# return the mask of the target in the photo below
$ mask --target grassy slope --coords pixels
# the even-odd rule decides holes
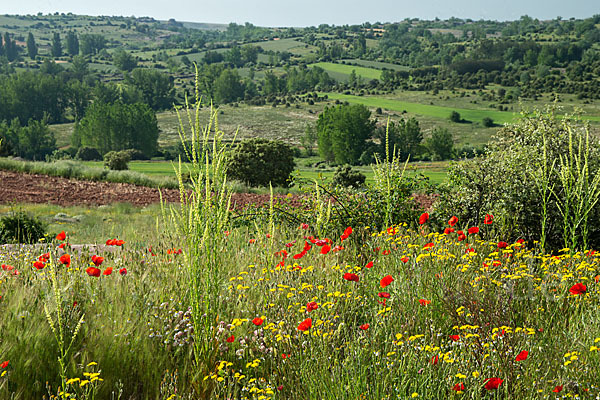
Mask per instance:
[[[318,66],[322,68],[328,72],[334,79],[339,80],[347,80],[349,75],[351,74],[354,69],[356,75],[368,80],[375,79],[379,79],[381,75],[381,71],[373,68],[369,68],[358,66],[348,65],[326,62],[318,62],[320,63],[311,64],[311,66]]]

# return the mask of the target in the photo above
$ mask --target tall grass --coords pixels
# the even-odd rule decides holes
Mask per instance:
[[[88,167],[76,161],[67,160],[63,160],[52,162],[36,162],[15,160],[6,158],[0,158],[0,169],[18,172],[39,174],[53,176],[93,181],[102,181],[120,183],[128,183],[140,186],[170,188],[177,188],[178,184],[176,180],[168,177],[153,177],[140,173],[132,171],[114,171],[100,168]]]

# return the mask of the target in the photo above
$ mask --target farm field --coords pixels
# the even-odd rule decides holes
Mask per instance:
[[[311,64],[311,66],[317,66],[322,68],[329,73],[331,77],[339,81],[346,81],[354,69],[356,75],[362,77],[360,78],[368,80],[375,79],[379,79],[381,75],[381,70],[377,69],[351,65],[333,63],[329,62],[321,62],[317,63]]]

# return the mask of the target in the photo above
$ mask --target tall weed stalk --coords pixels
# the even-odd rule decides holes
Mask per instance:
[[[167,208],[163,204],[163,218],[172,225],[183,240],[185,247],[184,258],[189,280],[189,297],[194,328],[194,354],[198,374],[204,373],[215,365],[215,326],[218,319],[219,308],[219,299],[224,279],[223,261],[227,245],[227,231],[230,220],[231,192],[227,185],[227,154],[236,138],[228,146],[223,143],[224,133],[219,129],[217,111],[211,107],[209,122],[202,126],[200,119],[201,101],[198,88],[198,73],[196,69],[196,95],[194,104],[190,104],[186,98],[186,112],[176,109],[179,120],[179,134],[186,156],[192,165],[185,171],[180,158],[178,165],[174,167],[179,184],[181,207],[170,206],[167,213]],[[191,187],[188,191],[182,177],[185,172],[190,172]],[[187,117],[187,130],[183,120],[182,114]]]

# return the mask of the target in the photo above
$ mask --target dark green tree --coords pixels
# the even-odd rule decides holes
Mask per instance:
[[[51,154],[56,148],[56,142],[53,131],[48,128],[47,121],[45,120],[29,120],[27,126],[21,128],[18,133],[18,148],[17,152],[20,157],[31,160],[44,160],[46,156]]]
[[[131,84],[141,92],[143,100],[148,105],[154,110],[164,110],[172,107],[174,100],[174,86],[172,77],[159,71],[140,68],[135,68],[127,77],[127,82]]]
[[[79,37],[79,44],[80,50],[83,55],[97,54],[101,50],[105,48],[106,44],[106,39],[103,35],[99,34],[84,34]]]
[[[28,54],[31,59],[35,59],[38,53],[38,47],[35,41],[33,34],[29,32],[27,40],[27,48]]]
[[[62,44],[61,40],[60,35],[58,32],[54,32],[53,37],[51,43],[51,55],[56,58],[62,56]]]
[[[73,57],[79,54],[79,40],[76,33],[72,31],[68,31],[66,39],[67,49],[68,54]]]
[[[132,54],[121,49],[118,49],[113,55],[113,64],[120,70],[124,72],[129,72],[137,67],[137,60]]]
[[[358,164],[360,157],[367,147],[367,140],[370,138],[375,127],[375,121],[370,119],[371,113],[364,105],[355,105],[341,105],[334,107],[326,107],[319,117],[317,123],[317,130],[319,150],[320,155],[326,160],[335,162],[339,164],[346,164],[354,165]]]
[[[427,139],[426,143],[426,147],[428,148],[432,155],[433,160],[437,161],[442,160],[446,160],[452,158],[453,152],[454,143],[452,134],[445,128],[437,127],[433,129],[431,137]]]
[[[11,62],[17,59],[18,55],[18,49],[16,44],[14,40],[12,40],[10,34],[7,32],[5,32],[4,37],[4,55],[9,60],[7,61]]]
[[[241,80],[236,70],[230,69],[224,69],[215,83],[215,95],[214,100],[220,104],[233,102],[243,98],[244,94],[244,88],[241,82]]]
[[[401,160],[405,160],[409,157],[413,158],[420,154],[421,143],[423,139],[423,135],[418,122],[414,117],[406,120],[402,119],[397,122],[391,120],[388,125],[377,128],[373,136],[376,141],[379,142],[378,151],[380,159],[383,160],[389,155],[390,157],[395,156],[400,157]],[[386,142],[389,147],[386,153]]]
[[[295,167],[293,152],[292,148],[288,145],[282,142],[258,138],[242,141],[232,152],[229,157],[228,168],[228,179],[240,180],[251,186],[268,186],[270,182],[274,186],[279,186],[288,187],[290,182],[289,178]]]
[[[73,142],[81,145],[95,148],[102,154],[112,151],[117,151],[129,149],[136,149],[141,151],[146,157],[153,157],[158,147],[157,141],[159,132],[155,112],[147,105],[142,103],[130,104],[125,104],[120,101],[112,104],[100,103],[94,103],[87,110],[83,119],[77,124],[74,135]]]

